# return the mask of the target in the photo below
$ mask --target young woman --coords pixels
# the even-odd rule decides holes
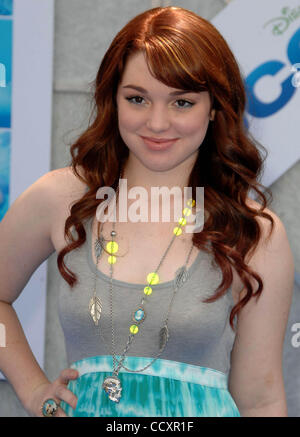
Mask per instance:
[[[0,321],[7,326],[7,347],[0,350],[0,367],[11,383],[24,406],[32,416],[286,416],[287,412],[282,372],[282,347],[292,295],[294,264],[285,229],[279,218],[268,208],[265,196],[257,187],[263,161],[256,145],[244,129],[245,93],[238,66],[226,42],[210,23],[190,11],[175,7],[151,9],[132,19],[116,36],[101,63],[95,82],[95,118],[71,148],[72,161],[69,167],[49,172],[33,184],[16,200],[0,224],[1,254]],[[62,276],[59,298],[59,314],[64,332],[69,365],[53,383],[49,381],[34,359],[12,306],[34,270],[56,250],[58,267]],[[153,187],[177,190],[170,207],[170,220],[151,221]],[[204,187],[204,223],[200,231],[185,232],[186,218],[191,214],[195,218],[196,187]],[[104,220],[98,209],[104,200],[98,188],[111,187],[117,195],[109,201],[117,205],[115,221]],[[148,208],[143,220],[133,220],[137,212],[133,196],[128,196],[126,207],[121,195],[122,181],[127,183],[127,190],[136,189],[144,195],[141,209]],[[183,206],[182,217],[174,219],[175,199],[185,200],[184,187],[191,187],[192,195]],[[261,203],[250,199],[250,190],[255,190]],[[126,211],[127,219],[120,219]]]

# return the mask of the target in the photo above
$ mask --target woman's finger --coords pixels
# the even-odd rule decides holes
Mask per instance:
[[[79,374],[77,370],[73,369],[65,369],[61,371],[61,372],[58,379],[60,383],[65,384],[67,385],[70,379],[71,380],[78,378]]]
[[[75,394],[68,389],[67,389],[65,385],[58,385],[56,388],[55,393],[55,397],[59,399],[61,402],[61,400],[65,402],[70,405],[73,409],[76,409],[77,401],[77,397],[74,395]]]

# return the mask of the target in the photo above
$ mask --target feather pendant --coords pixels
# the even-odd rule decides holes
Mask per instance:
[[[187,280],[189,276],[188,272],[185,266],[181,266],[176,272],[175,281],[175,286],[176,288],[180,288]]]
[[[91,298],[89,305],[89,311],[92,318],[96,326],[98,325],[98,322],[100,318],[102,309],[102,304],[100,300],[97,296],[95,296]]]
[[[165,326],[160,330],[160,350],[164,349],[169,338],[169,331],[167,325],[163,325]]]
[[[98,259],[101,255],[103,250],[104,239],[102,235],[100,237],[95,240],[94,248],[95,252],[96,259],[97,257]]]

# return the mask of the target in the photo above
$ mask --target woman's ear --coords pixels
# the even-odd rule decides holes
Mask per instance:
[[[215,109],[212,109],[211,112],[210,116],[210,120],[213,121],[215,117]]]

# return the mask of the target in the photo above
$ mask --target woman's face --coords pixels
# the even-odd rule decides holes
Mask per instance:
[[[169,87],[160,82],[151,75],[142,52],[139,52],[129,58],[126,64],[122,79],[119,84],[116,97],[118,110],[118,119],[120,135],[129,149],[131,159],[136,159],[151,171],[166,171],[178,166],[184,162],[193,164],[197,157],[197,151],[204,139],[210,119],[214,117],[214,111],[210,111],[211,102],[208,92],[187,92]],[[172,140],[168,143],[150,142],[147,138],[154,140]]]

